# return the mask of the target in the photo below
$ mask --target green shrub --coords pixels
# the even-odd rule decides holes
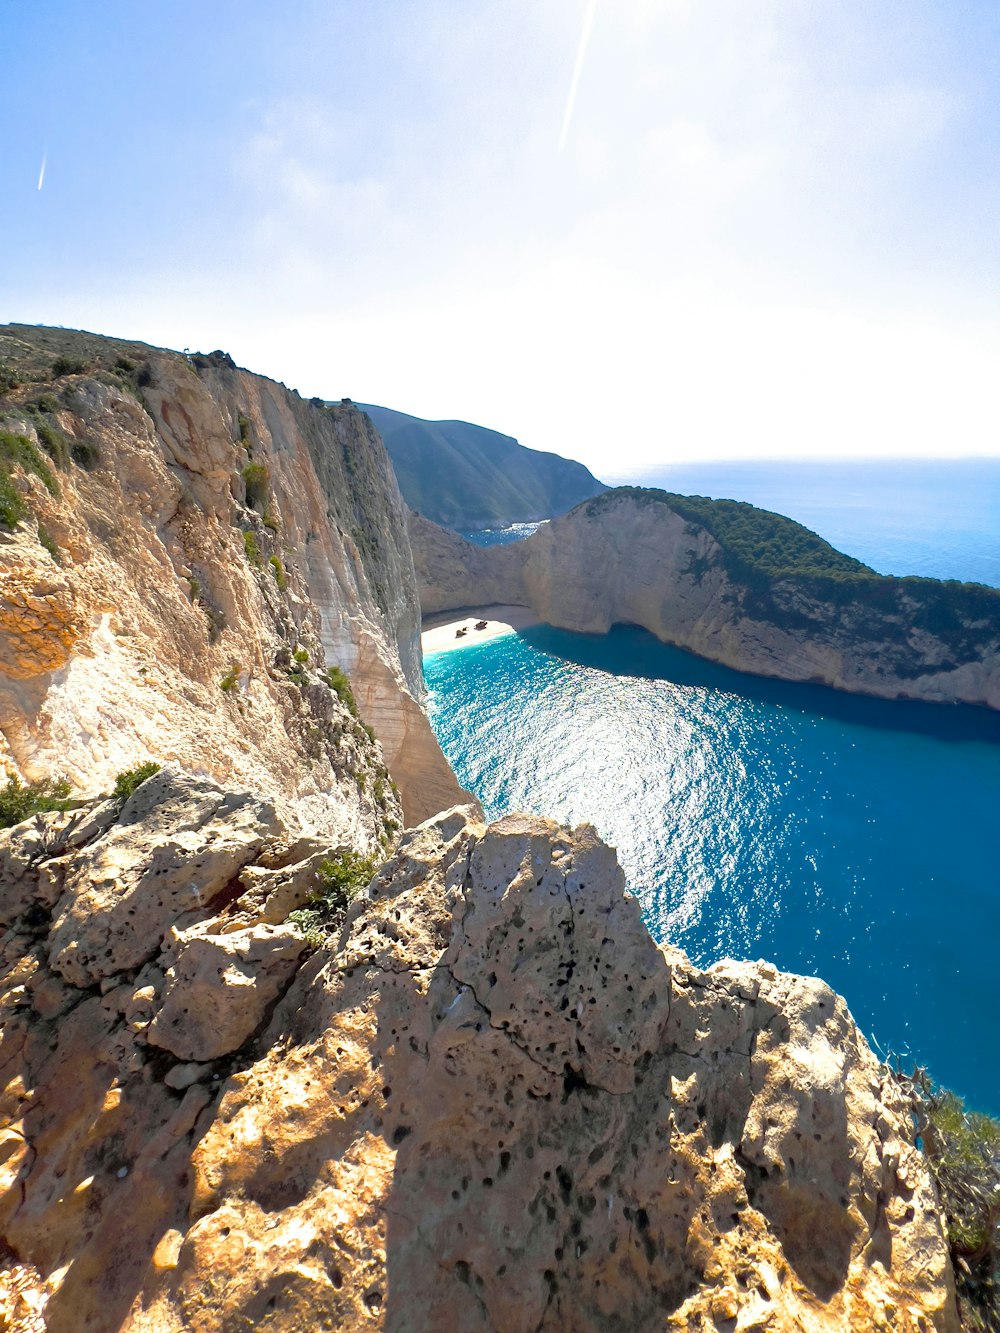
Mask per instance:
[[[38,540],[42,546],[49,554],[56,564],[62,565],[62,554],[57,544],[44,526],[39,522],[37,529]]]
[[[27,508],[20,493],[14,485],[10,477],[0,465],[0,525],[12,531],[27,515]]]
[[[923,1149],[936,1182],[946,1222],[963,1327],[969,1333],[981,1333],[1000,1328],[1000,1121],[985,1114],[967,1110],[962,1100],[952,1092],[935,1087],[920,1070],[910,1085],[914,1092]]]
[[[238,428],[240,441],[246,444],[250,441],[250,421],[243,413],[239,413],[238,418]]]
[[[21,379],[11,367],[5,363],[0,363],[0,396],[4,395],[16,388],[22,383]]]
[[[277,555],[272,555],[269,559],[269,564],[272,570],[277,587],[283,591],[287,588],[287,580],[281,560]]]
[[[0,431],[0,468],[22,467],[23,471],[37,475],[51,495],[58,496],[60,492],[58,482],[36,446],[27,437]]]
[[[240,667],[236,664],[232,664],[228,672],[224,675],[220,681],[220,687],[223,691],[228,693],[236,691],[238,687],[240,671]]]
[[[27,437],[0,431],[0,524],[12,531],[30,512],[24,498],[12,481],[12,470],[18,467],[39,477],[49,492],[55,496],[59,494],[59,487],[51,470],[38,449]]]
[[[338,697],[354,718],[358,718],[358,710],[349,679],[344,671],[338,666],[331,666],[323,674],[323,679],[328,686]]]
[[[52,367],[52,373],[54,377],[76,374],[84,374],[88,369],[88,364],[81,360],[61,355],[54,360]]]
[[[4,787],[0,789],[0,828],[9,828],[41,812],[68,809],[71,803],[68,799],[71,788],[67,779],[47,779],[25,784],[12,774]]]
[[[61,432],[44,420],[39,420],[35,427],[39,441],[46,452],[57,465],[65,468],[68,464],[70,456],[70,450],[65,437]]]
[[[270,477],[268,468],[263,464],[255,462],[250,462],[242,469],[241,476],[245,485],[247,501],[251,506],[264,501],[267,496]]]
[[[149,778],[160,771],[161,765],[153,760],[147,762],[129,770],[119,773],[116,778],[112,796],[123,802],[127,801],[138,787]]]
[[[245,553],[248,560],[254,567],[260,567],[262,563],[261,552],[256,534],[251,530],[245,530],[242,535]]]
[[[301,665],[306,665],[309,660],[309,652],[304,648],[298,648],[293,653],[293,659],[296,664]]]
[[[368,886],[376,871],[375,858],[361,856],[351,851],[342,851],[335,854],[321,864],[316,889],[308,898],[306,906],[289,914],[288,921],[302,929],[311,947],[320,947],[343,922],[350,904],[359,891]]]

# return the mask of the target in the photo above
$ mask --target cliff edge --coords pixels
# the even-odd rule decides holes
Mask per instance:
[[[393,831],[463,799],[422,711],[418,608],[403,504],[385,450],[366,416],[355,409],[305,402],[282,385],[236,368],[224,353],[192,357],[83,333],[10,325],[0,329],[7,388],[0,405],[0,759],[28,779],[64,774],[83,791],[107,787],[117,772],[149,759],[174,760],[225,782],[236,781],[293,805],[303,829],[339,829],[346,843],[373,845]]]
[[[869,1049],[842,1001],[818,980],[782,975],[766,964],[722,963],[704,973],[650,939],[612,853],[592,832],[516,815],[487,828],[459,808],[410,831],[349,911],[339,935],[313,953],[289,913],[306,899],[315,847],[291,836],[267,801],[168,770],[143,783],[122,809],[110,801],[36,818],[1,836],[3,1148],[1,1305],[8,1333],[334,1328],[559,1330],[836,1331],[958,1329],[949,1262],[934,1190],[913,1140],[909,1102]]]

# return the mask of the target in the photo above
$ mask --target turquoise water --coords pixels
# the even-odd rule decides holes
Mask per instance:
[[[432,723],[459,780],[477,794],[491,818],[513,809],[533,810],[570,823],[591,821],[617,851],[653,935],[678,945],[703,966],[723,957],[769,958],[786,970],[821,975],[846,998],[859,1025],[881,1048],[918,1061],[980,1108],[1000,1112],[1000,1031],[996,1019],[996,953],[1000,930],[997,817],[1000,806],[1000,716],[981,711],[885,703],[810,686],[787,685],[733,672],[661,644],[641,629],[618,626],[608,636],[582,636],[542,627],[425,659]]]

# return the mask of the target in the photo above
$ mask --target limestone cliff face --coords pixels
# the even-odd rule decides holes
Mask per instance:
[[[148,758],[172,759],[224,781],[235,780],[287,804],[303,828],[336,831],[350,845],[372,844],[403,821],[382,762],[400,788],[406,821],[418,820],[462,797],[420,708],[419,615],[403,504],[384,450],[367,417],[352,408],[309,404],[273,381],[236,369],[222,354],[193,358],[80,334],[6,326],[0,350],[30,378],[0,402],[0,430],[28,440],[49,463],[51,488],[27,469],[10,472],[29,516],[12,532],[0,532],[0,725],[7,762],[28,778],[65,773],[82,790],[106,788],[116,773]],[[361,720],[325,681],[325,668],[337,665],[349,675]],[[52,368],[64,342],[82,361]]]
[[[779,576],[761,588],[735,577],[718,542],[711,533],[662,504],[647,504],[610,492],[594,507],[585,505],[543,527],[524,542],[482,549],[411,515],[411,529],[421,602],[425,612],[489,603],[526,604],[553,627],[603,634],[615,622],[640,624],[661,639],[736,669],[788,680],[813,681],[842,689],[885,697],[968,703],[1000,709],[1000,616],[995,609],[964,613],[961,602],[944,629],[934,627],[928,603],[944,585],[885,579],[877,588],[878,599],[856,597],[834,585],[824,594],[809,580]]]
[[[110,802],[35,818],[0,837],[0,1064],[3,1186],[0,1201],[0,1323],[9,1333],[264,1329],[642,1330],[951,1333],[957,1326],[948,1259],[933,1189],[915,1147],[907,1100],[864,1042],[842,1001],[819,981],[782,975],[765,964],[723,963],[703,973],[649,938],[612,853],[592,832],[517,815],[485,829],[466,809],[446,813],[408,833],[350,912],[337,941],[313,954],[287,915],[308,893],[321,845],[290,834],[268,800],[167,770],[142,785],[122,810]]]

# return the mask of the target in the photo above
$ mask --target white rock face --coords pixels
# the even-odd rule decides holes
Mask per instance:
[[[639,624],[662,640],[739,670],[794,681],[809,681],[882,697],[969,703],[1000,709],[1000,616],[935,632],[919,628],[922,592],[908,588],[885,599],[885,605],[821,599],[791,577],[774,581],[767,596],[732,580],[717,542],[701,525],[688,522],[663,503],[641,503],[625,495],[602,498],[592,513],[586,505],[544,526],[524,542],[483,549],[411,515],[411,532],[422,607],[427,612],[504,602],[530,606],[547,624],[575,631],[603,634],[615,623]]]
[[[385,452],[367,417],[349,406],[329,409],[307,404],[278,384],[219,363],[195,371],[185,357],[139,348],[152,378],[139,397],[105,373],[65,377],[51,387],[59,396],[58,427],[67,440],[96,450],[95,464],[56,469],[60,495],[50,495],[35,478],[14,474],[58,551],[60,566],[38,540],[33,519],[0,540],[0,757],[27,779],[64,774],[83,792],[109,788],[117,773],[152,758],[259,791],[282,806],[286,820],[360,848],[376,846],[389,826],[420,818],[463,798],[420,708],[419,614],[403,505]],[[35,439],[37,419],[17,407],[45,386],[34,385],[7,397],[8,427]],[[361,719],[355,719],[323,679],[324,667],[337,665],[349,675]],[[93,338],[93,356],[101,356],[105,340]]]

